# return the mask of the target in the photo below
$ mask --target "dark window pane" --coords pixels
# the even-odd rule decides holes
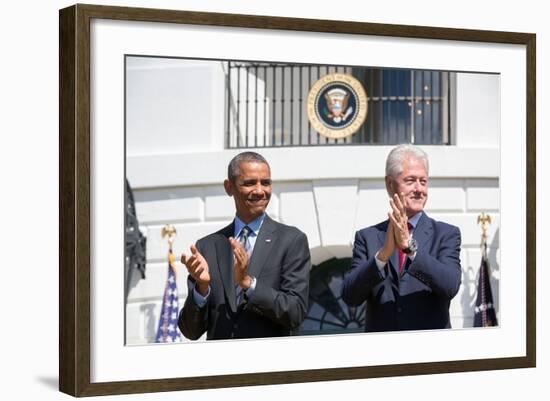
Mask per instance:
[[[444,145],[449,144],[448,134],[449,98],[446,93],[450,74],[438,71],[332,66],[231,62],[227,62],[227,74],[226,143],[229,148],[302,146],[373,144],[390,145],[406,143]],[[351,137],[335,140],[326,138],[315,132],[308,120],[306,106],[310,87],[322,76],[334,72],[350,74],[360,81],[367,93],[368,112],[366,120]]]

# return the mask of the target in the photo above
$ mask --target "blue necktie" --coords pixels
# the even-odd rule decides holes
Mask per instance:
[[[247,253],[249,259],[250,259],[251,251],[251,245],[249,240],[249,236],[252,231],[249,226],[244,226],[240,232],[239,241]],[[235,286],[236,294],[237,305],[239,305],[241,300],[242,300],[242,289],[238,284]]]
[[[247,253],[250,258],[251,250],[251,245],[249,240],[249,236],[252,231],[249,226],[244,226],[242,230],[241,231],[240,238],[240,242]]]

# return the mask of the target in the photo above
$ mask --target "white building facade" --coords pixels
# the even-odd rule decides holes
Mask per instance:
[[[229,160],[244,149],[228,149],[226,135],[226,71],[222,62],[133,57],[127,58],[126,83],[126,175],[133,189],[140,226],[147,236],[147,258],[146,279],[139,279],[139,274],[133,274],[126,311],[126,338],[128,345],[154,342],[167,272],[168,242],[160,236],[165,224],[173,224],[178,231],[173,246],[176,255],[189,251],[189,246],[200,238],[229,224],[234,216],[234,201],[224,193],[223,185]],[[480,234],[477,218],[481,212],[489,214],[492,220],[488,234],[488,254],[491,267],[491,281],[497,314],[499,310],[499,245],[500,105],[499,75],[454,73],[450,77],[450,145],[422,145],[430,160],[429,196],[426,211],[431,217],[458,226],[462,234],[462,285],[451,305],[452,328],[472,327],[478,273],[481,259]],[[264,156],[270,163],[273,182],[273,196],[267,211],[273,219],[297,227],[307,234],[311,251],[313,268],[333,258],[342,259],[351,257],[354,234],[357,230],[384,220],[388,209],[388,199],[384,184],[385,159],[392,146],[355,144],[351,146],[313,146],[249,147]],[[178,262],[177,279],[181,307],[187,295],[185,267]]]

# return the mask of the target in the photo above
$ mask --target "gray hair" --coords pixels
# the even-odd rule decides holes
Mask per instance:
[[[429,162],[427,153],[421,149],[411,144],[401,144],[392,149],[388,155],[386,161],[386,176],[389,176],[393,178],[397,177],[403,170],[403,161],[407,158],[411,158],[423,162],[427,175],[429,170]]]
[[[253,162],[266,164],[270,168],[269,164],[265,158],[261,155],[255,152],[250,151],[246,151],[238,154],[231,160],[228,166],[228,178],[230,182],[235,182],[236,178],[240,175],[240,164],[244,162]]]

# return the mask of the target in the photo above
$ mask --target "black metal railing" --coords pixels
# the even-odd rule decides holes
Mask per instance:
[[[420,144],[449,144],[449,72],[433,71],[294,64],[226,62],[226,148],[233,148],[369,144],[393,144],[406,142]],[[335,72],[351,74],[362,83],[367,93],[368,103],[368,114],[365,122],[354,135],[341,139],[329,139],[316,133],[307,119],[306,105],[309,89],[320,77]]]

